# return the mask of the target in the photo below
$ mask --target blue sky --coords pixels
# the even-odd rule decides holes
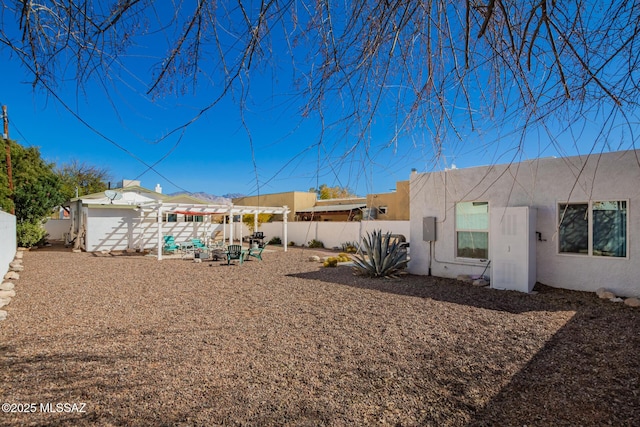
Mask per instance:
[[[205,113],[183,131],[179,130],[158,142],[162,137],[194,119],[211,98],[194,96],[174,97],[150,101],[139,92],[120,87],[121,92],[111,91],[108,97],[98,85],[90,83],[81,94],[73,82],[64,83],[56,92],[66,106],[44,89],[32,89],[28,73],[15,62],[3,63],[3,89],[0,93],[0,103],[8,108],[10,138],[24,145],[39,147],[43,158],[62,166],[73,159],[107,168],[114,182],[124,179],[140,179],[144,187],[153,188],[158,182],[166,192],[185,191],[202,191],[218,195],[230,193],[255,194],[259,190],[262,194],[294,190],[305,191],[320,184],[347,186],[359,194],[371,192],[387,192],[395,187],[395,181],[408,179],[411,168],[421,166],[410,150],[381,149],[375,156],[373,165],[357,153],[345,163],[338,158],[350,147],[342,141],[331,141],[332,135],[325,136],[326,143],[320,151],[316,144],[321,132],[320,126],[316,120],[302,118],[296,106],[283,107],[268,93],[257,93],[255,104],[241,115],[239,106],[230,96]],[[166,156],[155,168],[156,172],[147,167]],[[336,163],[333,168],[328,167],[327,157]]]
[[[54,90],[59,99],[41,87],[33,89],[28,71],[11,55],[4,55],[0,104],[7,106],[10,120],[9,136],[23,145],[39,147],[44,158],[59,165],[75,160],[107,168],[114,183],[124,179],[139,179],[147,189],[159,184],[167,194],[178,191],[203,192],[219,195],[233,193],[252,195],[314,188],[321,184],[345,186],[360,195],[394,190],[396,181],[408,179],[412,167],[421,172],[455,166],[468,167],[548,156],[589,152],[597,139],[596,150],[631,149],[634,142],[620,132],[607,141],[595,137],[605,118],[594,113],[578,120],[574,117],[552,119],[548,129],[532,128],[524,138],[514,130],[522,119],[515,113],[509,125],[498,128],[491,125],[471,130],[463,115],[456,119],[461,138],[450,136],[436,159],[428,126],[418,126],[391,144],[394,131],[393,96],[384,100],[364,143],[353,129],[345,128],[336,123],[342,112],[339,99],[334,99],[337,108],[328,110],[324,129],[316,113],[303,118],[301,98],[291,95],[291,65],[284,59],[251,74],[249,95],[243,109],[239,107],[239,92],[230,94],[200,115],[219,93],[220,83],[214,75],[201,77],[195,91],[150,99],[145,92],[152,73],[151,66],[162,54],[150,47],[154,39],[146,38],[130,53],[119,73],[107,77],[102,81],[90,80],[81,88],[72,80],[60,80]],[[275,36],[273,48],[285,50],[281,40]]]

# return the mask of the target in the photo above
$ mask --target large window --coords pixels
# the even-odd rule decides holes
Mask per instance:
[[[489,207],[488,202],[461,202],[456,204],[456,237],[457,241],[456,252],[457,257],[481,259],[488,259],[489,253]]]
[[[559,204],[558,212],[559,234],[559,253],[613,257],[627,257],[627,201],[595,201],[590,203],[567,203]]]

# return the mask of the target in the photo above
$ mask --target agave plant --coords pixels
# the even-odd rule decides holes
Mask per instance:
[[[371,234],[367,233],[367,237],[363,241],[362,248],[367,254],[358,254],[353,259],[354,266],[356,271],[364,275],[375,277],[392,277],[398,272],[406,267],[408,262],[406,250],[395,241],[392,242],[390,233],[383,234],[381,230],[374,230]]]

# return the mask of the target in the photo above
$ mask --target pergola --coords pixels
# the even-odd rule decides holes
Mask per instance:
[[[229,217],[229,231],[228,240],[230,244],[234,241],[234,229],[233,225],[234,221],[234,215],[254,215],[254,230],[258,230],[258,214],[281,214],[283,217],[283,246],[285,253],[287,250],[287,216],[290,209],[286,206],[278,207],[256,206],[236,206],[232,205],[202,204],[164,203],[160,201],[151,201],[140,204],[139,207],[142,211],[151,212],[155,212],[157,220],[157,232],[158,254],[157,259],[162,261],[162,249],[164,245],[163,236],[163,214],[168,213],[185,214],[189,215],[206,216],[221,214]],[[227,238],[226,232],[227,224],[225,219],[224,227],[225,239]]]

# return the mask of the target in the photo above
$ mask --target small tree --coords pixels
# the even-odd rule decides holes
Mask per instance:
[[[309,192],[316,192],[318,196],[318,199],[325,200],[330,199],[343,198],[356,197],[356,195],[347,187],[336,186],[330,187],[325,184],[321,184],[318,189],[311,188]]]
[[[255,222],[254,215],[244,215],[242,219],[242,222],[248,227],[251,232],[255,232],[254,228]],[[265,213],[261,213],[259,214],[258,215],[258,225],[271,221],[274,215]]]
[[[109,172],[106,168],[102,168],[84,163],[74,160],[64,164],[55,171],[60,178],[62,183],[62,191],[66,199],[70,199],[78,196],[101,192],[107,189],[110,176]]]

